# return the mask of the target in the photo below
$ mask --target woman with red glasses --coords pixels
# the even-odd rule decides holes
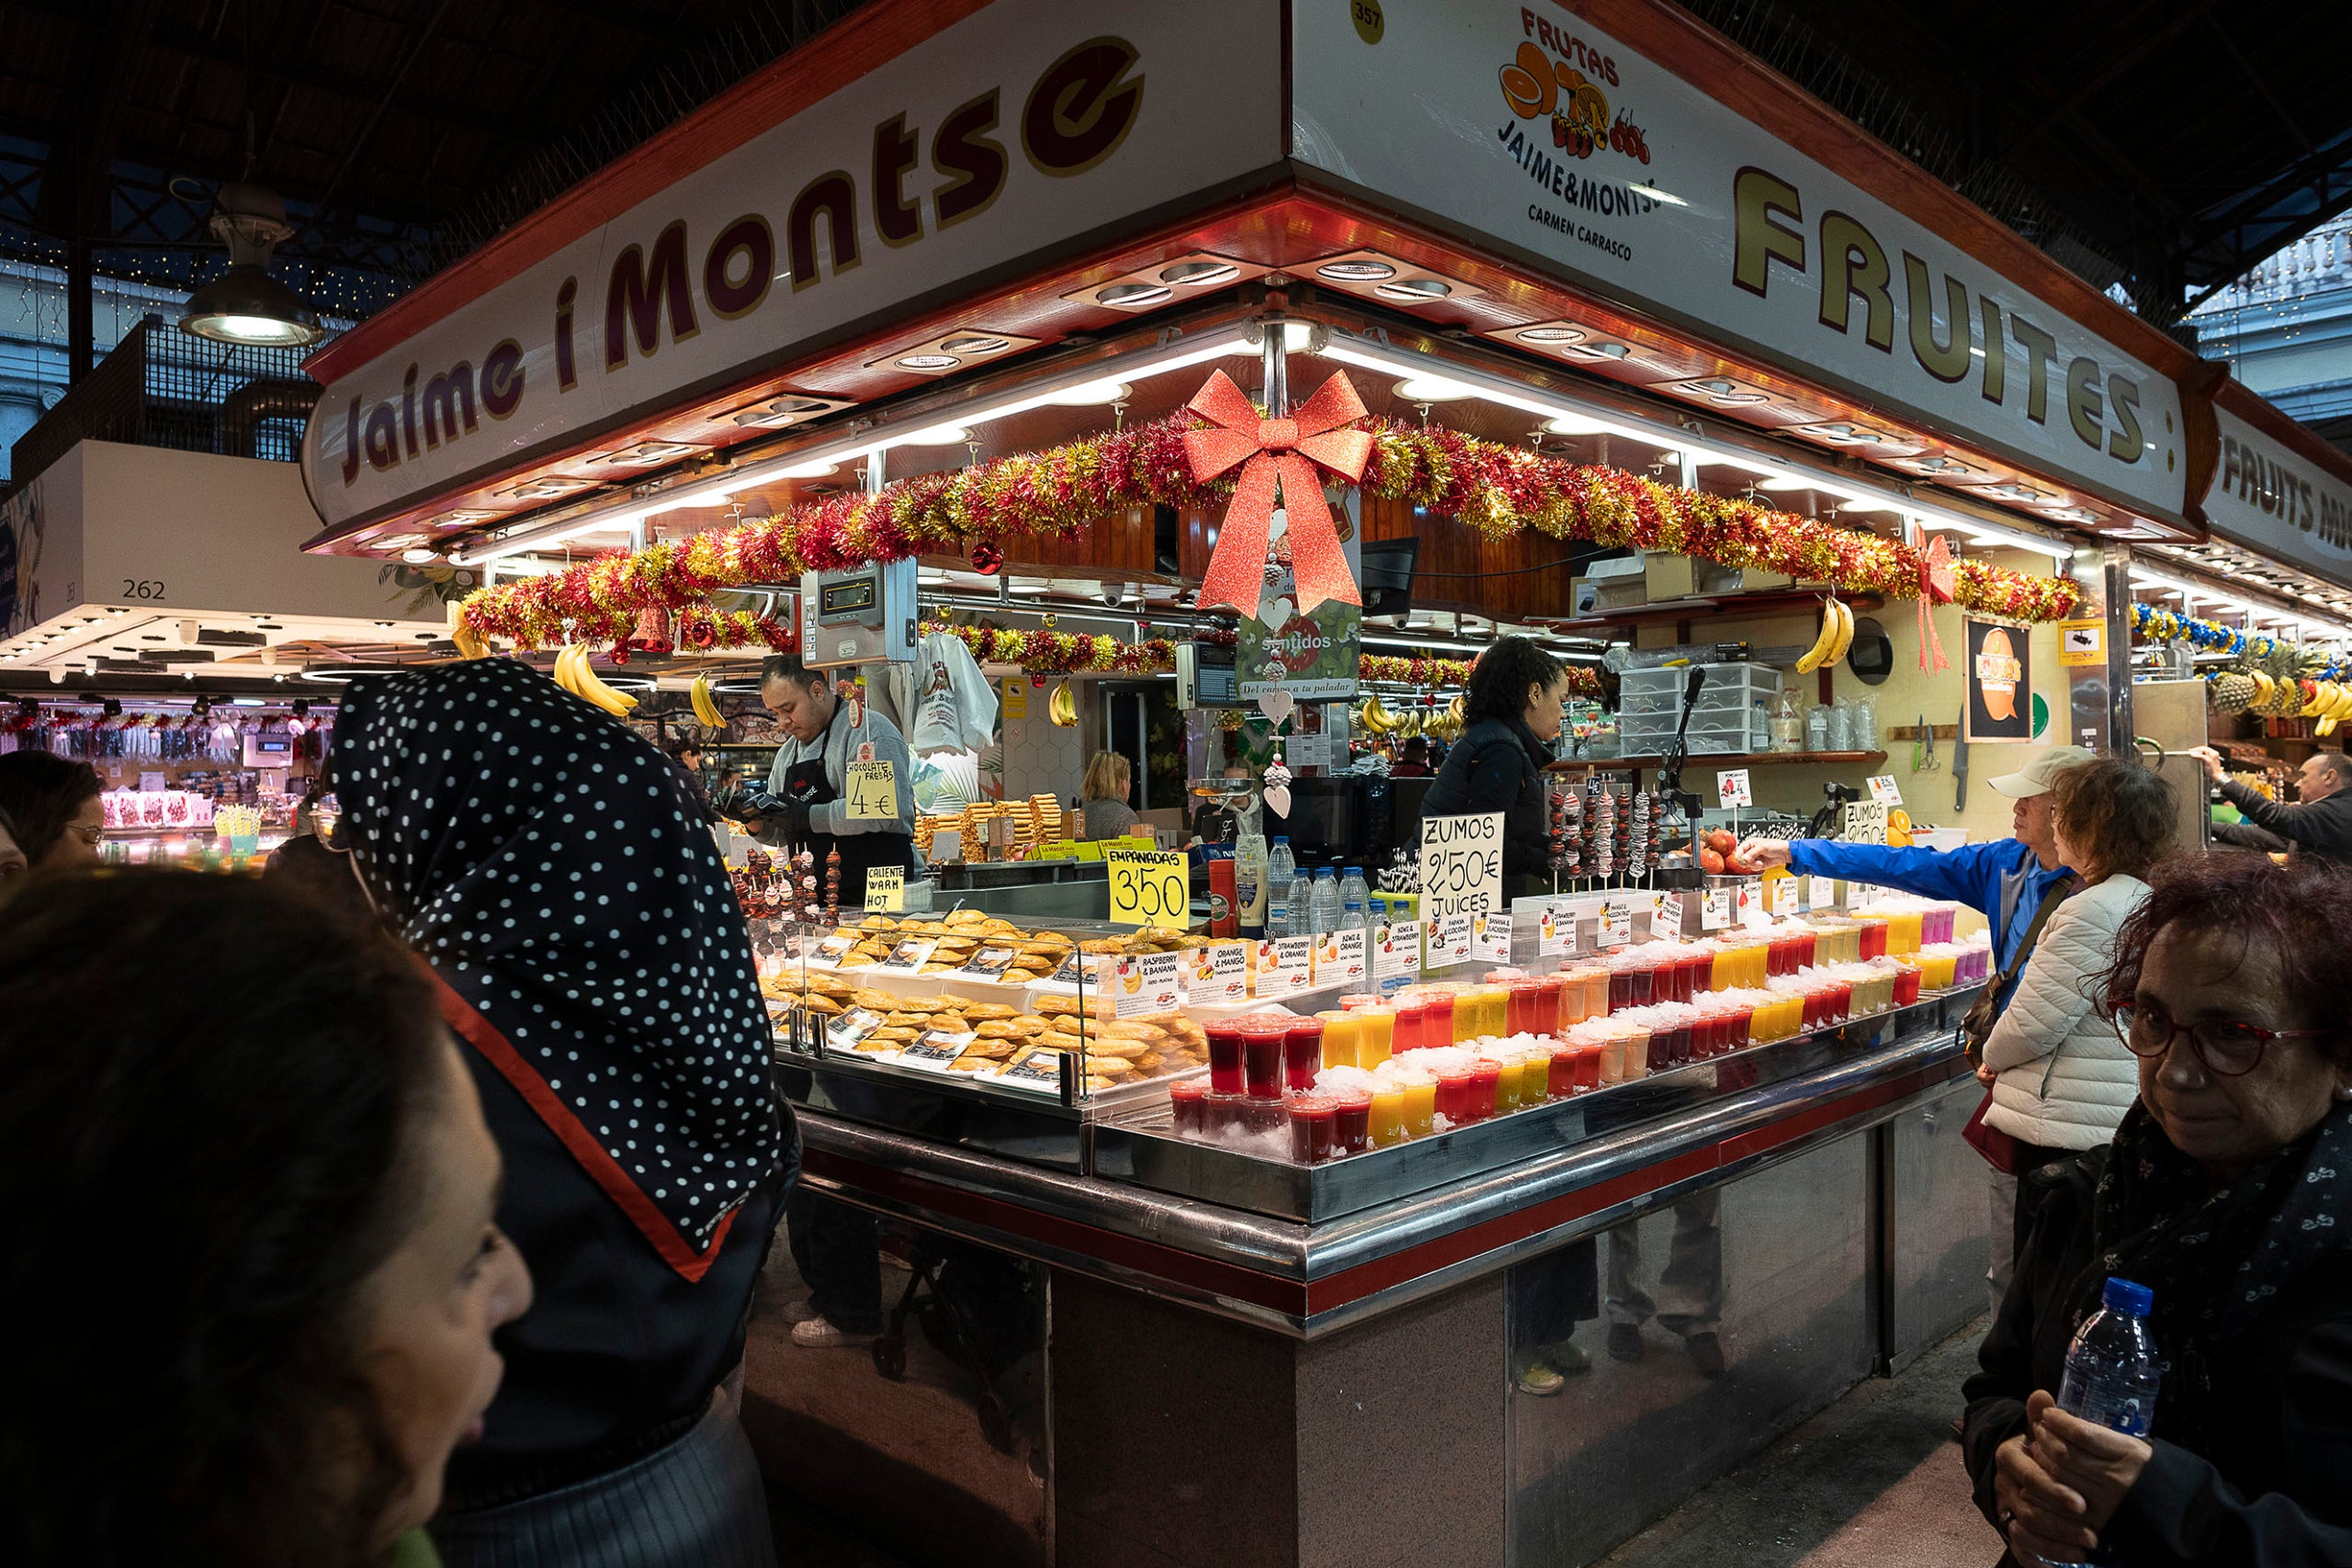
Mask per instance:
[[[2136,1568],[2190,1563],[2278,1564],[2352,1562],[2352,1036],[2338,988],[2352,973],[2352,872],[2308,860],[2279,867],[2259,854],[2179,857],[2156,870],[2149,897],[2122,927],[2100,999],[2138,1063],[2140,1098],[2108,1146],[2046,1179],[2012,1286],[1969,1382],[1964,1452],[1979,1504],[2020,1561],[2082,1562],[2095,1548]],[[2053,1407],[2068,1343],[2112,1275],[2153,1291],[2152,1335],[2165,1368],[2149,1439],[2122,1436]]]

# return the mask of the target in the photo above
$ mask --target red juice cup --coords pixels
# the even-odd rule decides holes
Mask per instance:
[[[1889,923],[1883,920],[1869,919],[1861,922],[1860,937],[1860,958],[1864,961],[1885,955]]]
[[[1742,1049],[1752,1043],[1753,1008],[1742,1008],[1728,1013],[1725,1048],[1728,1052]]]
[[[1834,1021],[1845,1021],[1852,1017],[1853,985],[1849,981],[1838,981],[1833,987],[1831,1015]]]
[[[1575,1047],[1575,1087],[1579,1091],[1597,1089],[1600,1085],[1603,1053],[1603,1047],[1596,1043]]]
[[[1419,998],[1411,1001],[1399,1001],[1396,1006],[1391,1045],[1392,1055],[1420,1048],[1422,1043],[1422,1023],[1425,1013],[1424,1004]]]
[[[1452,1045],[1454,1042],[1455,998],[1451,992],[1433,993],[1424,1000],[1422,1016],[1421,1043],[1424,1046]]]
[[[1916,967],[1907,966],[1894,977],[1894,1004],[1899,1007],[1916,1004],[1919,998],[1921,971]]]
[[[1566,1098],[1576,1091],[1577,1048],[1564,1043],[1555,1045],[1550,1054],[1546,1082],[1547,1095],[1554,1099]]]
[[[1538,1032],[1548,1035],[1557,1035],[1568,1025],[1564,1014],[1566,1009],[1568,986],[1565,976],[1556,974],[1541,981],[1541,995],[1538,1006],[1542,1026]]]
[[[1240,1094],[1245,1084],[1244,1050],[1245,1028],[1238,1019],[1221,1019],[1204,1024],[1209,1060],[1211,1089],[1221,1094]]]
[[[1250,1101],[1245,1095],[1213,1092],[1207,1100],[1203,1118],[1204,1132],[1213,1137],[1231,1133],[1236,1134],[1247,1128]]]
[[[1333,1109],[1329,1101],[1317,1097],[1303,1096],[1291,1099],[1285,1106],[1291,1139],[1292,1158],[1297,1163],[1310,1164],[1328,1159],[1330,1154]]]
[[[1337,1156],[1364,1152],[1371,1146],[1370,1122],[1371,1097],[1360,1091],[1351,1091],[1334,1097],[1333,1155]]]
[[[1323,1020],[1308,1016],[1293,1018],[1284,1026],[1285,1085],[1291,1091],[1304,1093],[1313,1090],[1321,1065]]]
[[[1170,1085],[1170,1095],[1173,1128],[1178,1136],[1196,1137],[1204,1131],[1208,1088],[1195,1079]]]
[[[1466,1100],[1471,1120],[1482,1120],[1497,1114],[1501,1108],[1498,1102],[1501,1066],[1498,1062],[1482,1059],[1473,1066],[1471,1085]]]
[[[1439,1073],[1436,1077],[1436,1111],[1455,1126],[1465,1125],[1472,1118],[1469,1104],[1474,1077],[1468,1069]]]
[[[1246,1094],[1253,1100],[1279,1100],[1283,1096],[1285,1026],[1280,1020],[1251,1019],[1246,1022],[1243,1039]]]
[[[1632,1006],[1632,981],[1630,968],[1613,966],[1609,969],[1608,995],[1609,1011],[1613,1013]]]

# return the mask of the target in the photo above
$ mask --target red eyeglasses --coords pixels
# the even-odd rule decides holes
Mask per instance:
[[[2256,1069],[2271,1042],[2283,1039],[2329,1037],[2339,1031],[2320,1029],[2275,1031],[2238,1021],[2211,1020],[2185,1025],[2173,1019],[2160,1004],[2149,1002],[2119,1010],[2112,1022],[2123,1043],[2134,1055],[2154,1059],[2166,1055],[2177,1036],[2187,1034],[2199,1062],[2208,1072],[2220,1077],[2240,1077]]]

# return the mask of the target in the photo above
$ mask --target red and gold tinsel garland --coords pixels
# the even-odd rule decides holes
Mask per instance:
[[[1229,491],[1229,483],[1199,484],[1192,478],[1183,438],[1194,417],[1182,412],[1168,419],[945,472],[913,476],[873,492],[843,491],[775,517],[595,558],[559,572],[478,591],[461,611],[474,632],[537,649],[572,638],[621,647],[646,609],[677,612],[685,647],[790,646],[788,630],[742,614],[712,611],[708,596],[719,591],[796,581],[803,570],[836,570],[925,553],[961,554],[972,545],[1022,533],[1068,538],[1133,505],[1199,505]],[[1918,596],[1922,553],[1905,543],[1773,510],[1743,497],[1718,497],[1447,430],[1387,423],[1375,426],[1362,489],[1379,498],[1409,502],[1499,539],[1531,529],[1550,536],[1712,558],[1732,567],[1757,567],[1894,601]],[[2071,613],[2080,595],[2075,583],[1957,561],[1954,599],[1966,609],[2018,622],[2052,622]]]

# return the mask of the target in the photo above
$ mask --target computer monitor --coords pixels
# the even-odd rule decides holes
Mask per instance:
[[[1363,609],[1365,617],[1403,616],[1411,607],[1411,591],[1420,541],[1416,536],[1379,540],[1364,540],[1360,544]]]

